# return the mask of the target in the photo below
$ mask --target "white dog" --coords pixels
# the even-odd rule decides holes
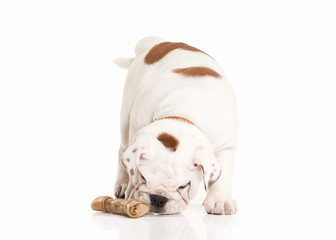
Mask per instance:
[[[135,49],[135,58],[121,58],[114,60],[118,66],[128,69],[128,73],[125,85],[121,115],[121,141],[118,174],[115,186],[115,193],[116,197],[135,198],[150,204],[150,211],[162,214],[171,214],[178,213],[184,210],[197,191],[199,184],[203,179],[207,197],[203,202],[206,212],[213,214],[235,214],[237,210],[236,202],[232,198],[231,193],[233,162],[237,141],[237,116],[235,98],[232,88],[223,71],[213,58],[202,51],[183,43],[168,42],[156,37],[147,37],[138,42]]]

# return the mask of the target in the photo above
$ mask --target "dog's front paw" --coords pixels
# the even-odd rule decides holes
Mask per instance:
[[[116,183],[114,189],[114,193],[117,198],[125,198],[125,194],[128,184],[129,183]]]
[[[216,194],[213,195],[207,196],[203,203],[204,206],[207,213],[211,214],[215,214],[224,215],[222,214],[231,215],[236,214],[238,209],[237,202],[233,199],[221,196],[216,196]]]

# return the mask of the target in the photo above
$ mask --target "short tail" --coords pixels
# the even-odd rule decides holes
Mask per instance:
[[[132,63],[134,59],[135,58],[117,58],[113,60],[112,60],[116,65],[120,67],[125,69],[129,69],[129,68]]]
[[[164,40],[158,37],[150,36],[151,37],[146,37],[139,41],[136,45],[135,50],[136,56],[138,56],[147,50],[151,48],[155,45],[160,44],[158,43],[164,42]],[[116,58],[118,59],[114,59],[113,62],[120,67],[125,69],[129,69],[134,60],[134,58]]]

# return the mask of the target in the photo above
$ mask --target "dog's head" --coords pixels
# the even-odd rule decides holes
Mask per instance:
[[[157,129],[149,128],[144,127],[137,135],[132,145],[126,150],[121,159],[122,164],[128,173],[134,185],[134,198],[146,202],[150,205],[150,211],[162,214],[172,214],[181,212],[185,209],[191,199],[195,196],[200,182],[203,180],[206,191],[219,178],[221,171],[218,163],[211,146],[208,141],[200,140],[197,134],[180,131],[176,129],[169,131],[161,131]]]

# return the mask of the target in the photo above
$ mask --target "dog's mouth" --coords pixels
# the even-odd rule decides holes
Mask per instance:
[[[167,194],[166,192],[158,190],[146,191],[148,189],[142,189],[140,186],[134,193],[134,198],[140,201],[142,201],[148,204],[149,206],[149,210],[148,214],[153,215],[151,214],[166,215],[177,214],[181,212],[187,207],[188,203],[188,202],[183,199],[176,199],[173,197]]]
[[[166,204],[167,205],[170,199],[169,198],[166,194],[164,197],[164,195],[153,193],[154,194],[148,193],[143,193],[138,195],[138,200],[140,200],[145,202],[150,205],[148,206],[150,207],[149,212],[154,213],[162,214],[166,214],[167,210]]]

